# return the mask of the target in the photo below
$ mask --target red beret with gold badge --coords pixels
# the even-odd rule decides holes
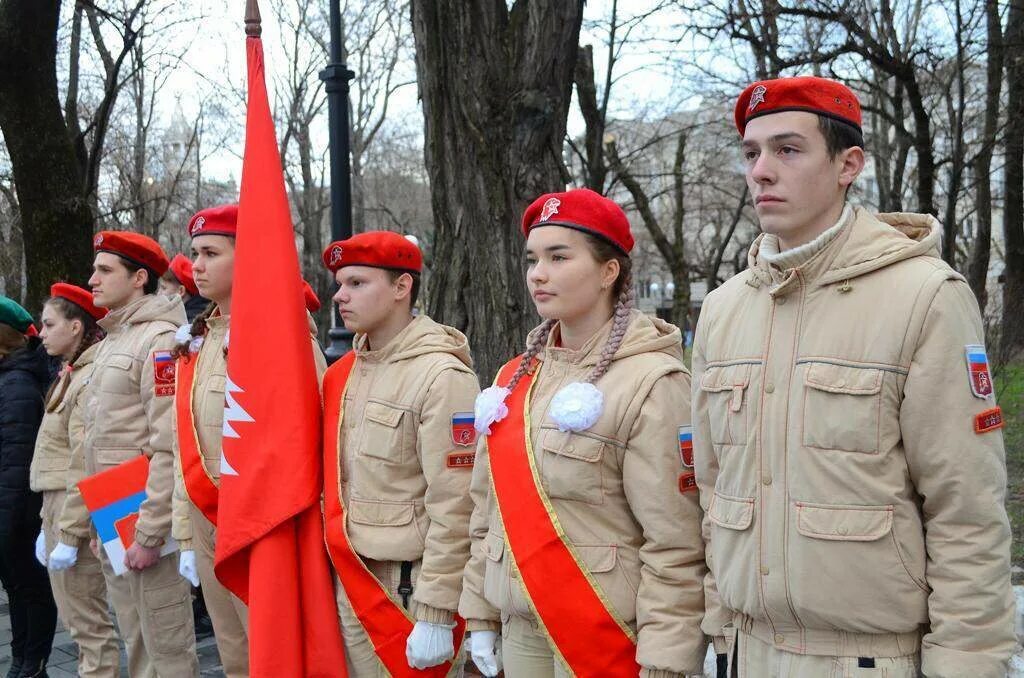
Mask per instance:
[[[422,254],[418,246],[400,234],[389,231],[372,231],[358,234],[346,240],[333,242],[323,251],[322,259],[326,267],[333,272],[347,266],[364,266],[420,273],[422,269]]]
[[[203,209],[193,215],[188,224],[188,234],[192,238],[202,235],[219,235],[231,237],[236,237],[238,208],[237,204],[230,204]]]
[[[53,284],[50,289],[50,296],[53,298],[62,298],[80,307],[95,320],[100,320],[108,313],[107,309],[98,307],[94,304],[92,292],[86,289],[66,283],[59,282]]]
[[[554,225],[570,228],[597,236],[611,243],[624,254],[629,254],[634,245],[634,239],[631,233],[629,221],[621,207],[613,201],[589,189],[576,189],[565,192],[545,194],[539,197],[525,210],[522,221],[523,234],[528,236],[532,229],[543,226]]]
[[[748,120],[768,114],[789,111],[804,111],[827,116],[854,126],[859,132],[862,128],[861,106],[856,96],[847,86],[834,80],[819,77],[806,76],[765,80],[752,83],[742,92],[736,103],[734,114],[736,126],[742,137]]]
[[[169,260],[161,246],[153,239],[138,233],[126,231],[101,231],[94,236],[93,246],[95,252],[106,252],[115,254],[137,265],[142,266],[152,271],[158,276],[162,276],[167,270],[169,266]]]

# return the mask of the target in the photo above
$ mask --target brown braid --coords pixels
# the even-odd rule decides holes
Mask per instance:
[[[207,321],[213,314],[216,310],[217,306],[215,302],[211,302],[192,322],[190,328],[190,335],[194,338],[206,335],[208,330],[207,325]],[[172,354],[175,359],[189,355],[189,350],[190,342],[186,343],[178,344],[174,347]]]
[[[513,375],[509,383],[505,387],[510,391],[514,390],[519,381],[528,371],[533,360],[544,346],[552,329],[557,321],[553,319],[547,319],[538,327],[535,334],[528,345],[520,363],[516,371]]]
[[[95,319],[79,306],[61,297],[53,297],[47,300],[46,304],[50,304],[56,309],[68,320],[77,320],[83,324],[83,333],[75,352],[67,364],[73,370],[82,354],[90,347],[101,340],[104,336],[104,331],[100,328]],[[63,400],[70,382],[70,378],[65,379],[63,373],[51,385],[43,402],[47,403],[46,412],[53,412]],[[59,384],[61,388],[59,393],[55,393]]]
[[[634,305],[635,293],[632,283],[631,271],[627,267],[619,277],[623,281],[613,314],[613,324],[608,338],[603,348],[597,364],[584,381],[592,384],[605,374],[609,367],[615,354],[621,345],[631,320],[631,311]]]

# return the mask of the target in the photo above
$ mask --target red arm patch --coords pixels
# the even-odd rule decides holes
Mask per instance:
[[[448,454],[446,464],[448,468],[472,468],[475,460],[475,451],[462,452],[456,451]]]
[[[974,427],[975,433],[980,434],[998,429],[1004,427],[1004,420],[1002,415],[1001,408],[997,406],[982,412],[975,416],[974,423]]]
[[[176,363],[170,351],[155,351],[153,355],[154,383],[154,396],[171,396],[175,395],[176,370]]]

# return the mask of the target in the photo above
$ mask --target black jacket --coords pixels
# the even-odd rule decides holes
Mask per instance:
[[[0,359],[0,532],[11,533],[27,522],[35,519],[33,513],[38,512],[39,496],[29,491],[29,471],[37,433],[44,411],[43,397],[49,382],[47,361],[38,349],[39,339],[33,338],[27,346]]]

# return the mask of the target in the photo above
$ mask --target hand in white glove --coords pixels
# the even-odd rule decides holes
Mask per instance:
[[[470,633],[470,654],[473,661],[483,676],[491,678],[497,676],[502,667],[498,644],[497,632],[489,630],[479,630]]]
[[[41,530],[35,543],[35,556],[39,563],[45,568],[47,564],[47,555],[45,539],[45,535]]]
[[[58,543],[50,554],[48,562],[49,569],[56,571],[65,570],[75,565],[77,558],[78,548],[62,543]]]
[[[417,621],[407,640],[406,655],[410,667],[417,669],[424,669],[438,665],[454,657],[453,632],[453,625],[438,624],[421,621]]]
[[[179,557],[179,563],[178,570],[180,575],[196,587],[200,585],[197,571],[195,550],[185,550],[180,552]]]

